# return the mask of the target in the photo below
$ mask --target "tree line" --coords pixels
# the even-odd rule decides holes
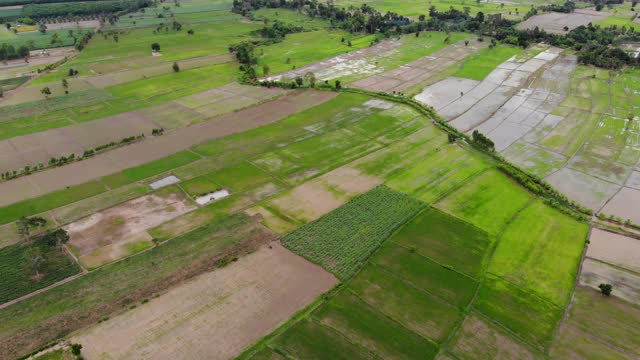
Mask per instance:
[[[133,11],[150,6],[153,2],[150,0],[110,0],[108,1],[85,1],[57,3],[30,4],[23,7],[22,11],[22,15],[27,17],[36,18],[57,16],[116,13],[124,11],[127,12]]]

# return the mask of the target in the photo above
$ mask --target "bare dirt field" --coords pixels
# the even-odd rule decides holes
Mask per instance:
[[[320,295],[336,285],[339,281],[328,272],[283,248],[278,242],[272,242],[270,247],[264,246],[257,251],[224,268],[198,276],[192,280],[145,304],[73,336],[72,341],[83,345],[83,356],[88,359],[228,359],[237,355],[245,348],[272,331]]]
[[[592,228],[587,251],[586,256],[597,260],[628,269],[629,270],[640,273],[640,240],[596,228]]]
[[[421,84],[427,84],[437,78],[440,73],[451,66],[461,61],[468,56],[483,47],[488,45],[482,42],[472,41],[466,47],[463,40],[462,41],[451,45],[430,55],[404,65],[393,70],[378,74],[353,82],[350,86],[372,91],[401,92]]]
[[[152,246],[152,237],[148,234],[147,230],[197,208],[180,192],[172,192],[168,193],[160,193],[143,196],[99,212],[70,224],[65,227],[70,236],[69,244],[85,267],[93,268],[129,255],[139,250]]]
[[[569,31],[579,26],[597,22],[608,17],[611,14],[604,12],[600,12],[584,9],[577,9],[572,13],[563,13],[551,12],[533,16],[525,21],[522,22],[516,26],[519,29],[528,29],[532,30],[537,27],[550,33],[563,34],[567,32],[564,28],[567,27]]]
[[[36,173],[0,184],[0,206],[6,205],[92,180],[159,159],[204,142],[271,123],[290,115],[325,102],[335,97],[336,93],[320,91],[299,91],[284,97],[236,112],[218,117],[207,122],[175,130],[159,137],[149,138],[144,141],[109,151],[86,160]]]
[[[598,290],[598,286],[603,283],[607,283],[613,286],[612,296],[616,296],[629,302],[640,305],[640,275],[635,274],[590,258],[586,258],[583,263],[580,278],[580,284]]]

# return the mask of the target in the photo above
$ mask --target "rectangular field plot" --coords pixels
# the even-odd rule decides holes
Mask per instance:
[[[94,268],[153,246],[152,236],[146,231],[196,208],[194,204],[188,200],[180,190],[174,187],[169,187],[152,194],[143,196],[95,213],[88,217],[70,224],[66,228],[70,236],[69,244],[84,266],[90,268]]]
[[[484,315],[496,321],[526,341],[538,347],[546,347],[550,344],[556,324],[560,321],[564,310],[536,295],[502,279],[489,275],[482,285],[473,306]]]
[[[491,170],[475,178],[460,189],[439,202],[436,206],[448,212],[452,213],[493,234],[499,233],[518,211],[522,209],[532,198],[532,195],[507,176],[498,170]]]
[[[371,260],[375,264],[403,279],[410,284],[426,291],[435,291],[435,295],[452,305],[461,308],[465,307],[471,300],[477,288],[477,284],[473,279],[444,266],[436,263],[423,256],[416,253],[411,250],[398,245],[392,242],[387,242]]]
[[[352,342],[360,345],[372,351],[382,358],[405,359],[432,358],[437,354],[437,346],[431,342],[386,317],[348,291],[343,291],[312,315],[320,323],[336,330]]]
[[[635,272],[640,273],[640,262],[636,261],[640,258],[640,241],[636,239],[600,229],[595,227],[591,230],[588,248],[585,256]]]
[[[640,330],[637,326],[640,322],[640,307],[612,297],[605,297],[597,290],[577,286],[567,324],[590,336],[623,350],[633,358],[640,358]]]
[[[455,145],[443,144],[431,152],[395,171],[394,176],[389,179],[388,186],[400,191],[410,194],[426,202],[435,201],[491,166],[489,163]]]
[[[462,360],[483,359],[544,359],[544,356],[512,336],[509,332],[489,320],[478,314],[472,312],[467,316],[456,334],[452,340],[450,352],[458,359]]]
[[[282,352],[301,359],[341,359],[345,360],[358,359],[371,359],[373,355],[369,350],[353,342],[342,334],[329,326],[323,325],[314,320],[308,319],[300,322],[278,337],[271,346],[279,351],[274,353],[275,354]],[[262,350],[251,357],[252,360],[269,359],[280,359],[277,357],[262,357]],[[283,355],[281,359],[287,359]]]
[[[567,303],[573,287],[582,252],[585,245],[588,226],[546,205],[541,201],[537,201],[520,212],[508,226],[502,237],[498,240],[498,244],[489,266],[489,271],[534,292],[560,307],[564,307]]]
[[[380,186],[357,198],[315,221],[307,224],[283,238],[283,244],[291,250],[324,267],[342,280],[350,278],[364,262],[396,228],[405,222],[424,207],[423,203],[408,196],[394,191],[384,186]]]
[[[113,318],[78,334],[73,340],[82,344],[85,356],[96,358],[110,356],[122,359],[137,359],[147,357],[172,357],[218,359],[229,359],[239,354],[244,348],[272,331],[294,314],[337,283],[337,279],[322,269],[291,253],[278,244],[274,242],[270,249],[264,246],[257,251],[224,268],[204,274],[122,315]],[[256,305],[247,307],[247,300]],[[167,323],[167,315],[174,320]]]
[[[452,266],[457,270],[473,277],[478,277],[484,267],[487,252],[492,243],[490,236],[484,231],[464,221],[434,208],[430,208],[418,216],[402,228],[392,237],[391,241],[410,249],[414,249],[417,253],[428,257],[442,264]]]
[[[63,249],[33,240],[35,245],[29,245],[25,243],[19,243],[0,248],[0,304],[20,297],[34,291],[45,287],[65,278],[80,272],[80,267],[67,255]],[[40,258],[40,266],[34,268],[32,262],[36,257]]]
[[[369,264],[348,284],[349,288],[357,294],[362,300],[381,312],[414,332],[435,342],[440,343],[446,339],[453,328],[462,315],[457,309],[435,296],[406,282],[395,274],[375,265]]]
[[[586,334],[570,326],[562,325],[554,340],[554,344],[550,352],[551,359],[589,359],[612,360],[631,360],[632,358],[608,346]]]
[[[501,45],[491,48],[486,48],[479,51],[462,64],[461,69],[453,75],[457,77],[468,78],[474,80],[482,80],[498,66],[505,61],[519,53],[521,50],[515,47]]]

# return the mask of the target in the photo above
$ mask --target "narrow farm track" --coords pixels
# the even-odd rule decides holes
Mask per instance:
[[[101,154],[89,159],[5,182],[0,183],[0,206],[6,205],[42,195],[71,186],[80,184],[116,173],[122,170],[154,161],[207,141],[272,123],[285,117],[325,102],[335,97],[336,93],[320,91],[299,91],[288,96],[234,113],[215,118],[207,122],[176,130],[159,137]]]

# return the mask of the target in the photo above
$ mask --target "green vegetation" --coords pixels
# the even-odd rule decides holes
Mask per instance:
[[[406,248],[413,249],[419,254],[434,260],[441,264],[452,266],[460,271],[473,277],[479,276],[486,262],[486,256],[492,241],[486,232],[464,221],[433,208],[422,213],[395,234],[392,241]]]
[[[537,201],[519,213],[506,229],[498,244],[490,266],[489,271],[535,293],[560,307],[564,307],[568,302],[575,279],[588,231],[588,226],[573,219],[546,205],[541,201]]]
[[[66,255],[63,249],[34,240],[34,246],[23,243],[8,246],[0,249],[0,296],[0,304],[15,299],[34,291],[45,287],[74,274],[80,271],[80,267]]]
[[[494,276],[487,276],[474,303],[474,307],[483,314],[498,322],[516,334],[522,339],[540,348],[549,346],[556,326],[563,314],[563,309],[544,299],[511,283]]]
[[[314,262],[319,264],[342,280],[348,279],[361,267],[363,263],[397,227],[403,224],[423,207],[422,203],[403,194],[394,191],[384,186],[380,186],[359,197],[315,221],[307,224],[283,238],[283,244],[288,248]]]
[[[518,211],[522,209],[534,197],[510,178],[497,170],[491,170],[477,177],[436,205],[470,222],[492,234],[498,234]]]
[[[473,55],[463,63],[461,69],[453,75],[474,80],[482,80],[500,64],[521,52],[521,49],[512,46],[502,45],[496,45],[498,46],[484,48]]]

